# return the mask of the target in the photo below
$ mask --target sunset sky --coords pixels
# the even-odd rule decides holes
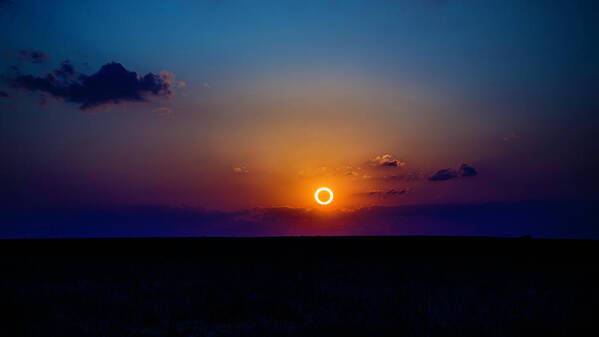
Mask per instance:
[[[45,229],[48,236],[66,236],[182,234],[163,229],[151,231],[132,225],[119,233],[73,223],[72,210],[124,209],[142,218],[148,214],[130,210],[145,207],[231,214],[285,210],[313,220],[310,228],[281,229],[286,220],[256,232],[184,230],[193,234],[262,235],[299,234],[384,234],[408,232],[385,228],[328,231],[311,218],[317,210],[337,219],[369,210],[373,206],[388,206],[390,210],[433,205],[527,205],[510,229],[483,227],[452,230],[451,226],[435,231],[429,221],[418,219],[409,234],[528,235],[521,226],[550,204],[576,208],[586,227],[577,229],[565,224],[544,235],[598,237],[599,230],[579,211],[598,198],[599,54],[599,7],[596,1],[484,1],[460,0],[358,1],[49,1],[0,1],[0,154],[2,170],[0,200],[7,215],[0,236],[45,236],[35,231],[44,226],[46,210],[69,218],[73,225],[66,229]],[[325,207],[314,203],[314,191],[324,185],[335,191],[335,201]],[[23,213],[36,214],[35,220],[22,220]],[[493,207],[480,218],[495,218]],[[420,223],[427,223],[427,231],[417,230]]]

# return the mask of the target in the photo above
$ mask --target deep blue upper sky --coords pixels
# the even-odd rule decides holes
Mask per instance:
[[[115,60],[141,72],[162,68],[192,78],[216,78],[220,81],[239,82],[265,72],[275,72],[300,67],[312,72],[328,71],[331,66],[338,71],[364,72],[393,81],[398,76],[447,90],[466,91],[470,94],[488,95],[489,91],[520,92],[537,95],[559,87],[564,96],[583,97],[590,94],[588,86],[597,75],[596,60],[598,56],[597,37],[597,4],[593,1],[439,1],[432,0],[399,1],[165,1],[18,1],[3,5],[2,44],[7,51],[34,48],[44,51],[55,61],[66,59],[88,63],[93,70],[108,61]]]

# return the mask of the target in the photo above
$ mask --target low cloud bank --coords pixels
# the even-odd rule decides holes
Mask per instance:
[[[433,235],[518,236],[529,235],[536,237],[599,238],[599,229],[596,225],[599,219],[594,209],[595,202],[585,201],[529,201],[509,203],[457,204],[386,207],[369,207],[351,211],[323,212],[313,209],[279,207],[275,208],[259,208],[236,212],[221,212],[195,208],[154,206],[100,209],[75,209],[29,210],[5,212],[0,216],[0,238],[33,237],[135,237],[158,236],[275,236],[298,235]]]

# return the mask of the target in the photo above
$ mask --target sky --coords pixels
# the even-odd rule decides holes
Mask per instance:
[[[591,210],[598,197],[599,62],[599,7],[595,1],[477,1],[471,0],[347,1],[36,1],[4,0],[0,2],[0,201],[4,216],[0,216],[0,237],[139,236],[166,235],[384,235],[389,234],[538,236],[599,238],[596,217]],[[314,191],[323,185],[334,190],[334,201],[325,207],[314,202]]]

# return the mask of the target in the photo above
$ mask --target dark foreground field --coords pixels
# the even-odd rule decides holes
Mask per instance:
[[[599,255],[598,241],[569,240],[408,237],[307,238],[220,239],[216,238],[24,240],[0,240],[0,303],[5,311],[0,324],[0,336],[412,336],[457,336],[582,335],[584,330],[595,331],[597,326],[595,313],[599,304],[599,266],[595,256]]]

